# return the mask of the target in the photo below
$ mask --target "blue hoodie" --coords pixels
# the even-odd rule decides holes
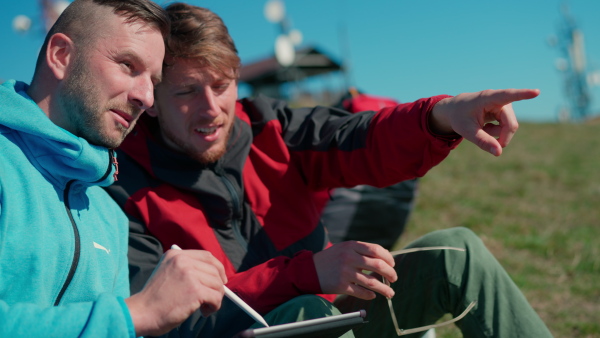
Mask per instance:
[[[115,168],[111,161],[112,151],[89,143],[54,124],[26,94],[28,86],[21,82],[9,81],[0,86],[0,337],[75,337],[79,336],[102,337],[135,337],[134,327],[124,300],[129,294],[127,255],[128,223],[126,216],[101,187],[112,184]]]

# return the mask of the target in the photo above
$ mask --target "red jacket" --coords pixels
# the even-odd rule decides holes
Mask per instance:
[[[140,290],[164,251],[175,243],[185,249],[202,249],[211,251],[224,265],[229,279],[228,286],[255,309],[263,314],[297,295],[322,293],[311,255],[329,245],[325,230],[319,222],[323,192],[336,187],[350,187],[362,184],[385,186],[404,180],[422,176],[446,157],[461,140],[458,136],[452,138],[436,137],[428,129],[428,117],[434,104],[446,96],[438,96],[379,110],[352,114],[339,110],[325,107],[290,109],[284,102],[261,97],[239,101],[236,108],[237,117],[226,154],[216,163],[204,166],[166,148],[155,137],[155,119],[145,116],[119,149],[119,180],[107,190],[124,209],[131,221],[130,256],[130,272],[133,292]]]

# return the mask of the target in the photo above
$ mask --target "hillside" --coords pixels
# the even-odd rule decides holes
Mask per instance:
[[[523,124],[501,157],[495,158],[465,141],[441,164],[421,179],[417,202],[406,231],[397,247],[402,246],[421,235],[436,229],[460,226],[468,227],[479,235],[517,283],[556,337],[600,337],[600,124]],[[451,337],[460,336],[458,329],[438,329],[438,337]]]

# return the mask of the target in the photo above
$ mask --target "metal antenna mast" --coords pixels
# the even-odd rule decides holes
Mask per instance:
[[[570,108],[566,115],[560,118],[564,120],[569,120],[580,121],[584,120],[589,116],[591,99],[589,84],[593,74],[588,74],[586,63],[583,32],[579,29],[574,19],[569,12],[568,6],[564,3],[561,7],[561,11],[564,19],[559,29],[558,37],[551,39],[550,45],[558,48],[563,57],[556,62],[557,69],[562,72],[564,84],[564,89]]]

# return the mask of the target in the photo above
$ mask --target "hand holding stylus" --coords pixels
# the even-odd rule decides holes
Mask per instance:
[[[224,293],[224,285],[227,279],[223,265],[210,252],[202,250],[169,250],[164,255],[142,291],[125,300],[128,307],[138,336],[152,335],[157,336],[167,332],[174,328],[186,319],[199,308],[203,316],[208,316],[220,309]]]
[[[264,319],[264,318],[253,309],[226,286],[224,284],[223,286],[226,296],[243,310],[251,317],[258,322],[262,324],[267,327],[269,327],[268,323]],[[174,244],[170,249],[180,250],[182,249],[178,245]]]

